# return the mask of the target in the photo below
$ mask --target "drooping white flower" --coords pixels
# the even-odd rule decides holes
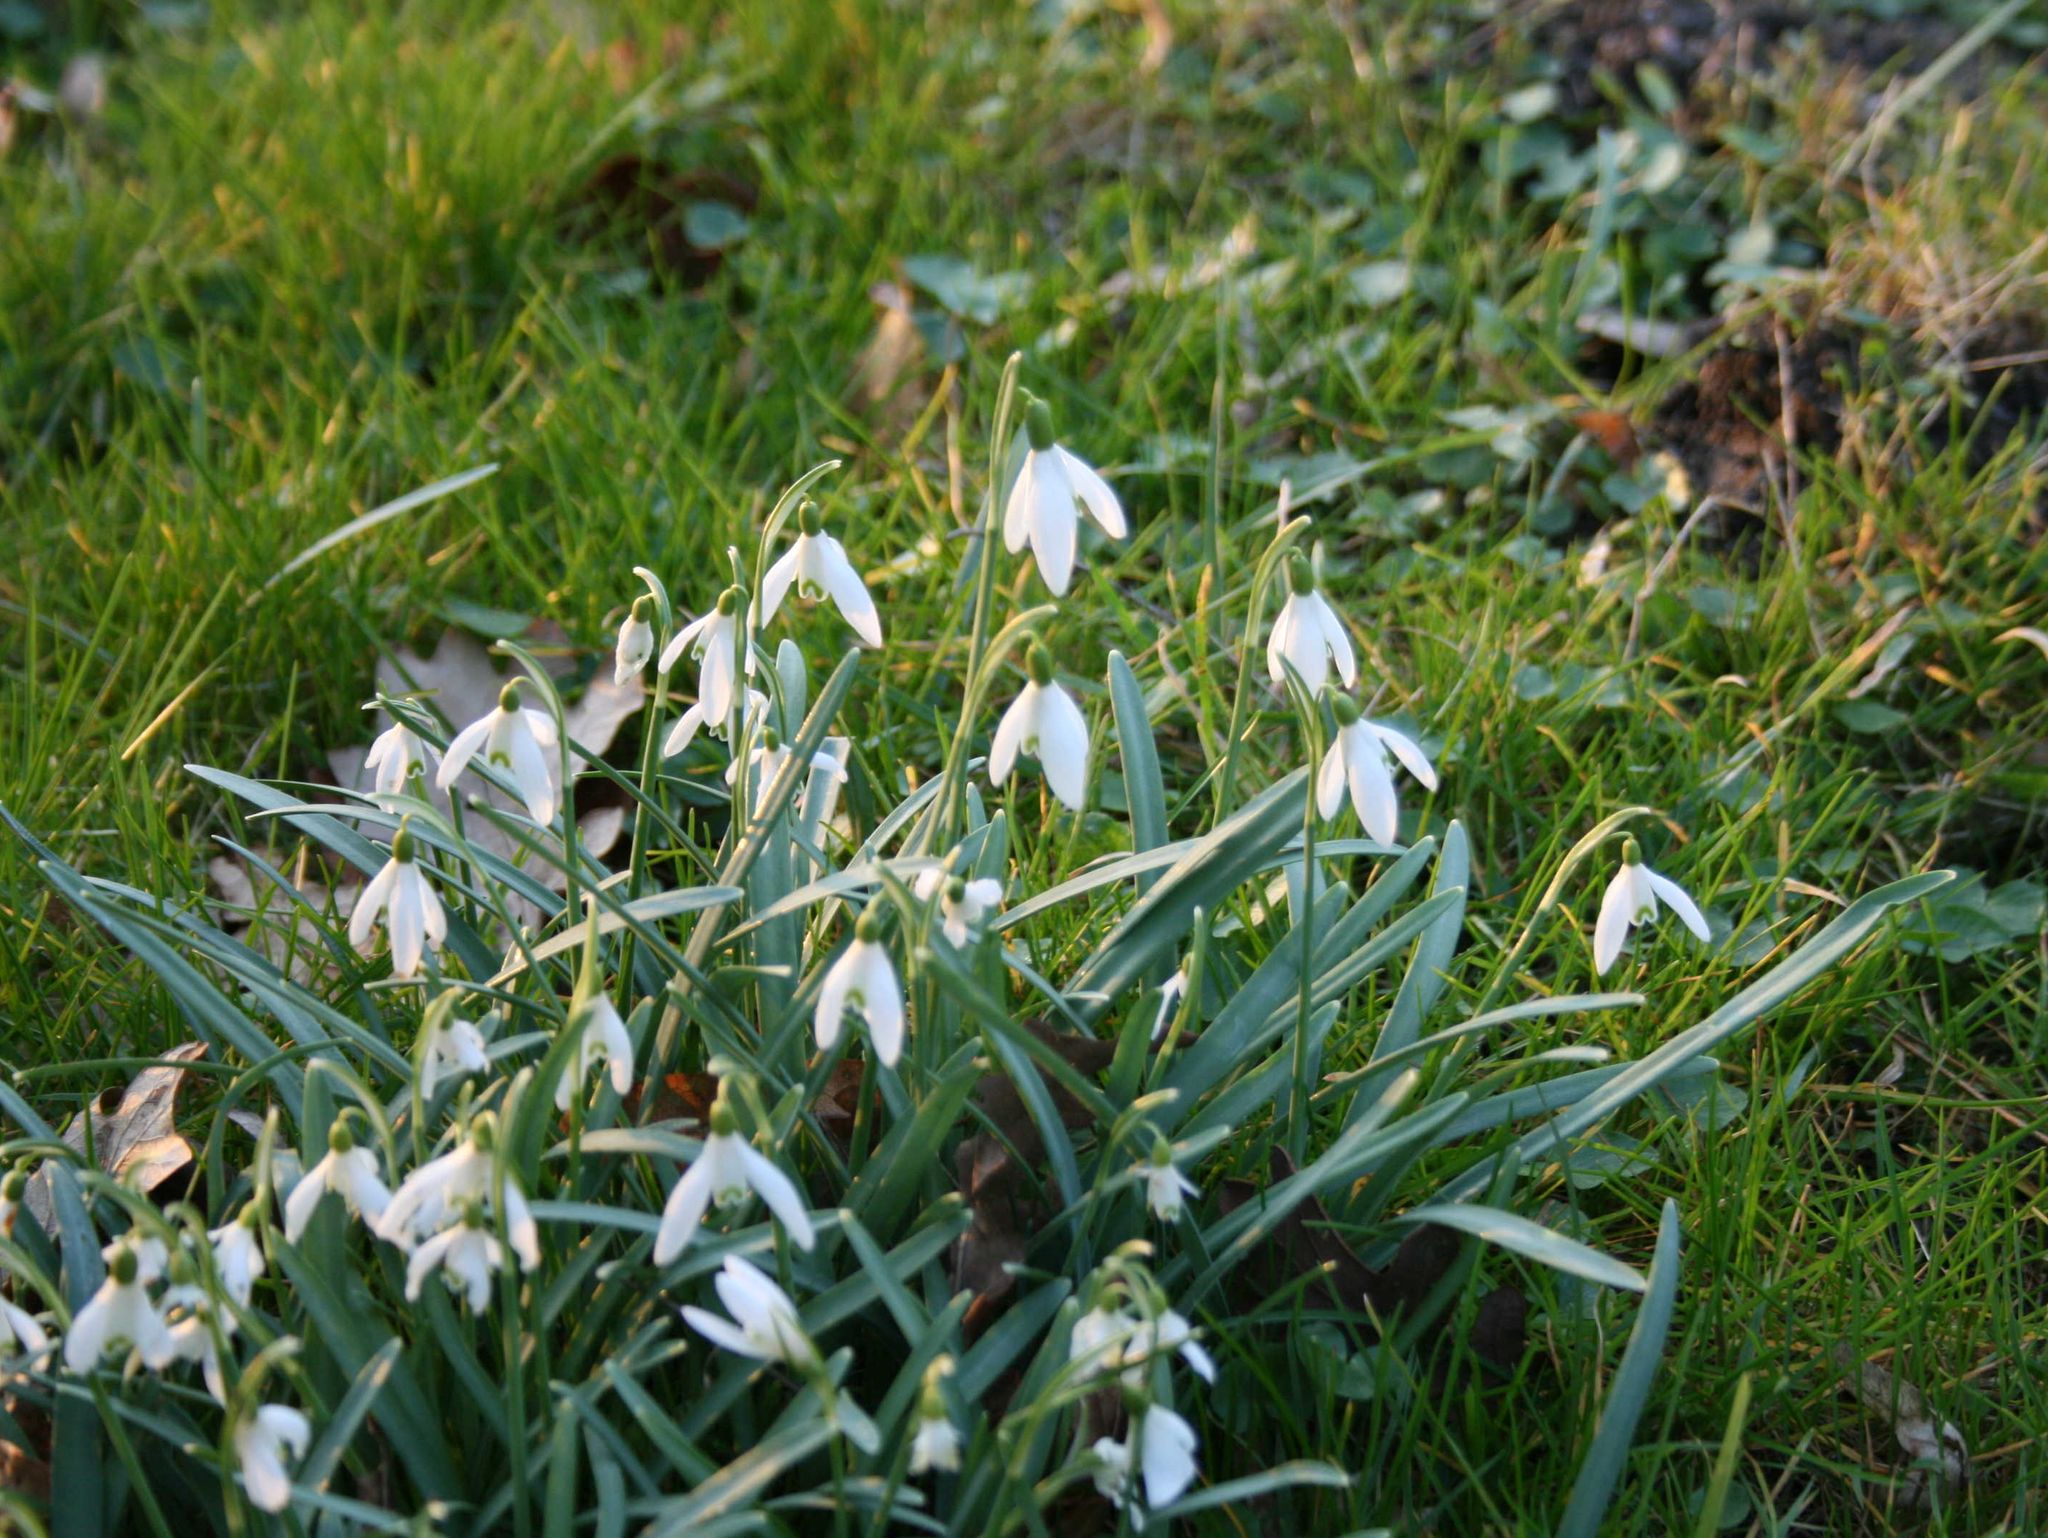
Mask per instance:
[[[291,1479],[285,1463],[303,1456],[310,1442],[311,1428],[307,1418],[296,1409],[274,1404],[261,1406],[236,1427],[233,1442],[249,1499],[257,1509],[270,1513],[281,1513],[291,1505]]]
[[[1438,780],[1432,765],[1418,744],[1399,731],[1363,718],[1354,702],[1344,695],[1331,695],[1331,704],[1338,728],[1319,765],[1316,782],[1317,808],[1323,818],[1333,817],[1341,806],[1348,786],[1351,804],[1370,836],[1384,843],[1394,843],[1398,836],[1399,811],[1396,790],[1388,760],[1388,750],[1426,789],[1435,790]]]
[[[434,751],[403,722],[396,722],[374,740],[364,762],[364,768],[373,773],[373,789],[380,794],[398,794],[407,790],[412,775],[425,773]]]
[[[771,784],[791,757],[792,749],[783,743],[779,733],[772,726],[764,729],[760,740],[748,756],[750,789],[757,792]],[[845,769],[836,756],[828,752],[820,751],[810,755],[810,768],[841,780],[846,777]],[[739,760],[735,760],[727,765],[724,778],[729,786],[736,782]]]
[[[213,1264],[225,1292],[239,1306],[248,1307],[255,1279],[264,1274],[267,1264],[259,1233],[260,1217],[255,1203],[251,1202],[229,1223],[208,1233],[213,1246]]]
[[[544,826],[552,822],[560,805],[553,761],[559,740],[555,721],[546,711],[519,706],[519,681],[515,679],[505,684],[495,709],[463,729],[452,740],[436,776],[436,785],[444,791],[449,789],[481,750],[486,762],[503,770],[510,778],[533,821]]]
[[[288,1242],[298,1244],[326,1192],[331,1191],[340,1196],[348,1210],[375,1230],[392,1197],[382,1180],[376,1155],[370,1148],[358,1146],[346,1119],[337,1119],[329,1131],[329,1151],[298,1181],[285,1201],[285,1236]]]
[[[377,919],[382,915],[389,935],[393,976],[404,980],[416,976],[428,946],[438,949],[446,939],[446,915],[423,866],[416,859],[417,851],[410,830],[403,822],[393,840],[392,856],[364,888],[351,912],[348,933],[351,945],[366,955]]]
[[[1030,545],[1042,578],[1055,597],[1066,594],[1074,567],[1078,534],[1077,503],[1111,538],[1122,539],[1128,532],[1123,510],[1113,491],[1093,468],[1056,442],[1048,406],[1034,399],[1026,411],[1026,430],[1029,448],[1006,503],[1003,524],[1005,544],[1013,554]]]
[[[379,1237],[409,1251],[463,1213],[469,1203],[477,1203],[487,1212],[494,1212],[502,1184],[505,1234],[524,1271],[533,1271],[541,1262],[537,1225],[515,1171],[508,1165],[501,1169],[494,1153],[495,1124],[488,1112],[473,1117],[466,1138],[448,1152],[418,1167],[402,1182],[374,1228]]]
[[[1199,1188],[1183,1174],[1174,1161],[1172,1146],[1162,1137],[1156,1137],[1148,1160],[1142,1167],[1148,1205],[1154,1216],[1165,1222],[1177,1224],[1185,1208],[1185,1196],[1199,1194]]]
[[[1022,750],[1038,756],[1046,782],[1062,803],[1076,812],[1085,808],[1087,795],[1088,733],[1084,716],[1069,694],[1054,680],[1051,657],[1042,646],[1034,643],[1027,654],[1028,682],[998,723],[987,764],[992,785],[1005,784]]]
[[[909,1471],[912,1477],[929,1471],[956,1472],[960,1466],[961,1439],[946,1403],[941,1385],[953,1369],[952,1357],[942,1354],[926,1368],[922,1384],[916,1429],[912,1444]]]
[[[798,511],[800,535],[788,551],[770,567],[763,581],[761,619],[763,626],[773,619],[793,584],[800,598],[813,601],[829,598],[866,646],[878,648],[884,643],[876,603],[839,541],[823,530],[821,514],[813,501],[806,500]]]
[[[646,619],[646,612],[653,602],[651,595],[643,595],[635,600],[625,620],[621,623],[616,642],[614,684],[622,687],[642,672],[653,653],[654,631],[652,624]]]
[[[663,650],[658,665],[663,673],[670,671],[686,650],[699,664],[698,699],[708,720],[721,721],[730,716],[741,681],[755,671],[755,660],[741,623],[741,590],[735,585],[722,593],[715,608],[680,630]]]
[[[51,1345],[48,1334],[36,1317],[10,1301],[0,1297],[0,1348],[10,1353],[16,1347],[32,1363],[40,1360],[49,1350]]]
[[[26,1199],[29,1173],[25,1164],[12,1168],[0,1181],[0,1238],[12,1238],[18,1214]]]
[[[1144,1486],[1145,1507],[1155,1511],[1176,1501],[1194,1481],[1197,1471],[1194,1453],[1198,1438],[1188,1422],[1173,1411],[1153,1402],[1135,1414],[1127,1436]]]
[[[1177,1354],[1201,1379],[1213,1384],[1216,1378],[1216,1367],[1213,1359],[1196,1338],[1188,1320],[1172,1308],[1163,1308],[1151,1320],[1138,1320],[1132,1326],[1129,1339],[1122,1349],[1126,1364],[1125,1381],[1135,1388],[1142,1383],[1143,1365],[1157,1354]]]
[[[809,1251],[815,1244],[814,1228],[799,1191],[789,1176],[741,1135],[722,1086],[710,1112],[710,1131],[698,1157],[678,1180],[665,1203],[652,1255],[655,1266],[666,1266],[683,1252],[695,1237],[709,1206],[729,1207],[744,1201],[750,1192],[756,1193],[798,1246]]]
[[[566,1029],[579,1034],[572,1061],[561,1077],[556,1090],[557,1109],[566,1111],[581,1093],[587,1076],[601,1068],[607,1068],[614,1091],[623,1096],[631,1090],[635,1061],[634,1047],[622,1017],[606,993],[597,989],[572,1008]]]
[[[1346,627],[1317,587],[1308,560],[1296,552],[1288,561],[1289,592],[1268,638],[1267,655],[1269,675],[1274,685],[1285,688],[1286,664],[1291,664],[1312,696],[1323,691],[1332,661],[1346,688],[1356,683],[1356,664],[1352,643]]]
[[[426,1239],[412,1253],[408,1261],[405,1295],[408,1301],[417,1301],[427,1276],[439,1268],[450,1290],[464,1293],[472,1311],[481,1312],[489,1305],[493,1274],[505,1267],[504,1247],[486,1225],[480,1202],[468,1201],[460,1221]]]
[[[854,940],[828,970],[820,987],[815,1016],[816,1041],[821,1049],[830,1050],[837,1042],[846,1012],[851,1008],[864,1018],[878,1057],[884,1066],[893,1067],[900,1057],[904,1033],[904,1005],[901,988],[887,950],[880,942],[881,913],[871,905],[856,923]]]
[[[111,1349],[132,1348],[153,1371],[170,1361],[172,1346],[167,1325],[140,1278],[137,1257],[133,1245],[123,1244],[115,1252],[105,1279],[89,1301],[75,1315],[64,1343],[63,1362],[68,1371],[81,1375],[90,1371]]]
[[[1630,927],[1653,921],[1661,898],[1700,941],[1710,940],[1710,929],[1702,912],[1682,888],[1642,863],[1636,842],[1630,838],[1624,845],[1623,864],[1605,891],[1594,931],[1594,963],[1596,976],[1604,973],[1618,957]]]
[[[712,715],[707,713],[704,701],[700,699],[686,710],[671,729],[663,744],[663,756],[674,757],[684,752],[701,729],[722,741],[727,737],[730,724],[729,717],[723,713]],[[764,719],[769,702],[766,695],[749,687],[745,692],[741,730],[743,735],[752,730]]]
[[[163,1238],[155,1234],[143,1234],[132,1230],[103,1245],[101,1252],[103,1260],[111,1265],[117,1255],[125,1250],[133,1255],[137,1268],[137,1281],[145,1287],[153,1286],[162,1279],[170,1262],[171,1250]]]
[[[1124,1347],[1134,1334],[1137,1321],[1121,1308],[1113,1307],[1105,1300],[1096,1303],[1077,1318],[1069,1335],[1069,1361],[1077,1370],[1077,1377],[1083,1381],[1114,1371],[1122,1361]]]
[[[430,1101],[443,1081],[486,1071],[489,1065],[487,1045],[480,1029],[475,1023],[458,1017],[451,1006],[442,1006],[438,1004],[423,1021],[419,1073],[419,1085],[422,1098]]]
[[[218,1403],[226,1404],[228,1395],[219,1357],[219,1337],[233,1335],[236,1325],[232,1314],[213,1316],[213,1298],[197,1282],[190,1256],[181,1252],[173,1258],[171,1283],[159,1301],[170,1334],[169,1361],[186,1361],[199,1363],[207,1390]]]
[[[936,896],[939,901],[940,930],[955,949],[966,947],[984,916],[999,907],[1003,894],[1002,882],[992,878],[965,880],[939,867],[931,867],[919,873],[914,884],[914,893],[920,901],[929,902]]]
[[[713,1283],[732,1320],[688,1304],[680,1310],[687,1324],[714,1344],[754,1360],[781,1362],[804,1373],[815,1373],[823,1364],[817,1348],[805,1330],[795,1303],[762,1271],[738,1255],[728,1255]]]

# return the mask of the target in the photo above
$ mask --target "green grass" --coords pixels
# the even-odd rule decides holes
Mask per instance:
[[[1059,617],[1065,670],[1098,680],[1111,647],[1183,700],[1158,738],[1177,833],[1202,827],[1228,730],[1251,569],[1280,483],[1349,472],[1314,515],[1333,589],[1364,639],[1378,713],[1426,735],[1444,779],[1417,833],[1457,818],[1475,847],[1468,945],[1501,951],[1562,852],[1595,821],[1642,802],[1665,814],[1644,837],[1658,867],[1682,879],[1732,937],[1703,954],[1673,929],[1636,948],[1648,1010],[1530,1026],[1522,1050],[1596,1040],[1640,1056],[1824,923],[1834,902],[1916,870],[1961,865],[1992,884],[2037,876],[2044,856],[2048,660],[2007,628],[2045,623],[2039,405],[2009,434],[1994,376],[1934,366],[2040,346],[2043,292],[2022,258],[2048,217],[2047,86],[1991,54],[1988,82],[1960,121],[1951,99],[1906,113],[1865,178],[1832,176],[1857,96],[1810,56],[1768,64],[1783,86],[1661,114],[1623,81],[1607,104],[1567,123],[1504,124],[1498,108],[1543,69],[1532,40],[1507,33],[1496,51],[1433,7],[1376,8],[1339,28],[1324,7],[1175,8],[1175,48],[1155,76],[1132,16],[962,5],[216,8],[196,31],[137,27],[105,118],[76,128],[40,123],[0,162],[0,803],[78,868],[184,899],[200,887],[208,841],[241,825],[182,765],[305,777],[332,747],[360,741],[374,658],[479,606],[555,623],[600,648],[645,561],[700,607],[776,487],[834,454],[848,461],[825,500],[835,528],[870,565],[934,537],[950,557],[880,587],[891,657],[862,681],[850,715],[861,782],[898,787],[938,768],[953,683],[936,665],[965,622],[951,586],[998,371],[1014,347],[1067,437],[1098,463],[1117,467],[1134,532]],[[1735,1106],[1719,1125],[1652,1117],[1615,1130],[1643,1140],[1640,1164],[1583,1189],[1559,1171],[1517,1197],[1644,1263],[1665,1197],[1678,1201],[1686,1269],[1671,1347],[1611,1521],[1613,1533],[1691,1532],[1741,1378],[1752,1391],[1725,1517],[1732,1532],[2038,1532],[2048,1053],[2039,896],[2003,931],[1975,910],[1905,928],[1978,926],[1977,954],[1943,960],[1892,936],[1724,1054]],[[1788,329],[1831,328],[1847,382],[1840,446],[1796,455],[1797,499],[1697,527],[1637,605],[1687,510],[1576,431],[1573,414],[1612,406],[1645,421],[1698,358],[1627,361],[1615,384],[1574,329],[1577,311],[1619,305],[1689,319],[1708,306],[1727,238],[1767,216],[1799,272],[1773,294]],[[1495,1279],[1519,1277],[1539,1303],[1533,1360],[1506,1404],[1294,1360],[1302,1423],[1285,1430],[1359,1477],[1319,1515],[1332,1533],[1385,1523],[1403,1532],[1548,1532],[1586,1446],[1621,1341],[1585,1329],[1576,1293],[1490,1254]],[[55,898],[17,843],[0,846],[0,1054],[53,1120],[189,1034],[168,994]],[[752,223],[700,292],[652,277],[644,231],[574,233],[577,189],[616,152],[745,177],[760,189]],[[1891,1432],[1840,1392],[1838,1341],[1918,1384],[1974,1454],[1972,1481],[1930,1516],[1897,1509]],[[886,406],[862,405],[849,385],[879,313],[868,290],[921,255],[1021,275],[991,321],[918,295],[925,351]],[[1532,191],[1529,159],[1591,146],[1598,126],[1671,133],[1691,152],[1681,180],[1653,197]],[[1019,890],[1119,846],[1118,827],[1046,817],[1012,797]],[[372,530],[267,589],[267,579],[314,539],[385,500],[477,463],[500,472],[461,494]],[[1261,784],[1297,761],[1291,716],[1260,688],[1237,770]],[[1523,994],[1591,990],[1586,942],[1552,935],[1517,980]],[[1368,988],[1339,1017],[1328,1068],[1369,1049],[1388,1001]],[[1532,411],[1526,468],[1495,450],[1478,407]],[[1852,699],[1878,659],[1868,644],[1910,603],[1896,669]],[[1190,276],[1234,237],[1244,248],[1227,282]],[[1409,264],[1404,294],[1375,304],[1375,263]],[[1168,267],[1168,290],[1119,293],[1118,273]],[[1607,574],[1588,584],[1579,557],[1604,527]],[[813,658],[841,644],[825,620],[805,621]],[[1006,595],[1022,605],[1040,590],[1005,562]],[[1599,883],[1567,893],[1588,933]]]

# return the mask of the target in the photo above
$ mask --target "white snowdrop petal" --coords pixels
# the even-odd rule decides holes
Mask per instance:
[[[1643,866],[1642,870],[1653,892],[1665,902],[1692,933],[1701,941],[1710,941],[1711,933],[1705,916],[1687,893],[1676,883]]]
[[[1037,714],[1038,754],[1046,780],[1059,800],[1074,811],[1084,810],[1087,799],[1088,733],[1085,718],[1069,694],[1056,683],[1042,689]]]
[[[1632,884],[1629,879],[1628,868],[1624,867],[1609,884],[1603,896],[1594,933],[1593,959],[1596,976],[1603,975],[1619,956],[1633,917]]]
[[[1074,492],[1095,522],[1109,536],[1119,539],[1126,537],[1128,530],[1122,507],[1113,490],[1094,468],[1064,448],[1056,450]]]

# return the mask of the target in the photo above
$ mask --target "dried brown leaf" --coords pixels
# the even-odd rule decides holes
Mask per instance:
[[[62,1140],[82,1156],[90,1149],[100,1168],[145,1195],[190,1164],[194,1156],[190,1143],[175,1131],[176,1097],[188,1070],[178,1065],[203,1058],[208,1050],[204,1043],[184,1043],[164,1055],[167,1061],[142,1070],[126,1087],[112,1111],[94,1104],[62,1131]],[[39,1170],[30,1180],[24,1197],[30,1210],[46,1231],[56,1231],[54,1204],[48,1172]]]

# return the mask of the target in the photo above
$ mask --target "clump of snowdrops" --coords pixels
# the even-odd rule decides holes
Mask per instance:
[[[1063,671],[1088,628],[1087,546],[1129,537],[1126,505],[1018,385],[1014,358],[996,400],[984,505],[962,569],[958,704],[941,761],[907,784],[865,770],[856,689],[890,634],[858,557],[820,506],[831,464],[790,486],[720,586],[680,593],[643,568],[616,635],[615,680],[651,680],[639,763],[584,763],[567,737],[557,685],[520,647],[497,708],[476,721],[442,721],[425,698],[388,698],[366,792],[316,797],[202,768],[272,838],[289,835],[365,880],[348,913],[313,913],[324,954],[303,982],[187,911],[40,854],[51,882],[154,972],[226,1072],[189,1193],[162,1207],[84,1161],[10,1088],[0,1105],[18,1126],[0,1199],[1,1333],[19,1398],[50,1414],[55,1531],[585,1533],[1157,1531],[1261,1502],[1305,1532],[1344,1523],[1345,1454],[1260,1465],[1258,1353],[1430,1337],[1338,1294],[1310,1340],[1299,1278],[1273,1274],[1290,1221],[1327,1209],[1375,1265],[1420,1223],[1645,1302],[1560,1531],[1591,1533],[1613,1492],[1678,1279],[1672,1211],[1647,1272],[1512,1212],[1517,1177],[1660,1089],[1667,1109],[1711,1095],[1714,1047],[1816,976],[1938,875],[1872,893],[1707,1018],[1630,1064],[1589,1045],[1518,1054],[1518,1027],[1642,1004],[1631,992],[1511,998],[1518,967],[1595,861],[1612,862],[1589,947],[1598,974],[1640,946],[1715,942],[1706,913],[1623,834],[1634,807],[1589,830],[1526,909],[1489,982],[1446,991],[1463,930],[1470,851],[1455,820],[1403,841],[1400,776],[1431,792],[1443,782],[1420,736],[1364,714],[1352,626],[1321,586],[1308,520],[1281,516],[1246,589],[1235,711],[1213,794],[1177,806],[1152,738],[1176,700],[1113,653],[1100,690]],[[1015,884],[1009,831],[1017,818],[1086,818],[1107,854],[1032,892]],[[1241,784],[1260,641],[1273,708],[1295,720],[1299,767],[1268,785]],[[630,854],[608,869],[577,842],[577,777],[604,776],[631,798]],[[997,571],[1026,550],[1054,604],[999,613]],[[831,667],[776,633],[802,605],[851,643]],[[1332,1027],[1363,998],[1383,999],[1361,1061],[1326,1060]],[[1215,1173],[1258,1173],[1257,1199],[1220,1202]],[[682,793],[708,753],[722,797]],[[31,1171],[49,1188],[47,1226],[24,1203]],[[1663,905],[1695,939],[1643,929]],[[1123,816],[1099,798],[1113,752]]]

